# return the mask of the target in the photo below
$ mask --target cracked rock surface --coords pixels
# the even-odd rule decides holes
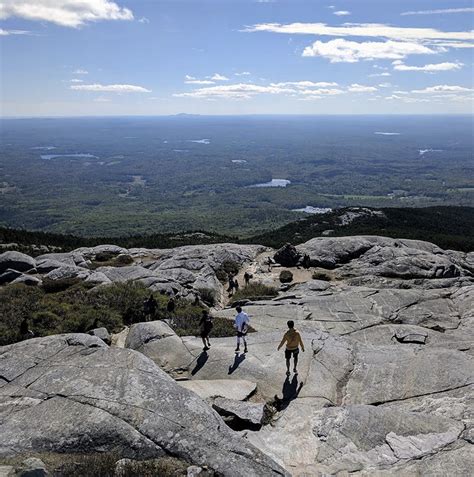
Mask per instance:
[[[200,337],[178,337],[163,321],[133,325],[124,343],[126,349],[109,348],[95,336],[73,335],[30,340],[0,350],[0,450],[4,455],[19,449],[51,448],[54,444],[64,449],[107,449],[112,441],[134,456],[175,454],[197,465],[210,465],[226,475],[278,475],[283,472],[299,477],[331,475],[376,476],[470,476],[474,467],[474,254],[443,250],[427,242],[365,236],[316,238],[296,247],[298,254],[310,256],[310,270],[267,264],[276,251],[262,247],[228,244],[177,248],[172,250],[81,249],[70,254],[50,254],[36,259],[37,269],[47,271],[61,261],[58,276],[73,268],[76,275],[102,283],[131,279],[141,281],[153,289],[170,288],[190,295],[209,287],[220,297],[220,306],[212,314],[232,319],[236,311],[225,306],[225,295],[215,273],[224,260],[234,260],[257,281],[278,287],[281,270],[291,270],[295,279],[274,298],[248,302],[244,307],[256,332],[248,335],[248,353],[235,353],[235,337],[215,338],[211,335],[211,350],[203,351]],[[231,404],[240,410],[267,403],[276,412],[258,431],[245,430],[244,437],[230,430],[203,399],[213,403],[218,396],[236,401]],[[287,377],[283,352],[276,350],[290,318],[295,321],[307,348],[299,354],[298,374]],[[124,268],[102,267],[92,272],[83,265],[101,251],[130,254],[136,262]],[[171,378],[188,379],[178,385]],[[314,272],[326,280],[311,279]]]
[[[127,456],[144,458],[165,455],[174,455],[197,465],[208,465],[216,471],[228,476],[269,475],[285,475],[284,470],[252,445],[227,428],[219,416],[198,396],[180,386],[149,359],[135,351],[108,347],[100,339],[87,335],[60,335],[34,339],[3,347],[0,351],[0,374],[3,380],[0,389],[0,457],[16,453],[48,451],[61,452],[87,452],[119,449]]]

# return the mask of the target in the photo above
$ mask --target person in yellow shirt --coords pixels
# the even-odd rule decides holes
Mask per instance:
[[[287,323],[289,329],[285,334],[281,342],[278,347],[278,351],[286,343],[285,355],[287,370],[287,375],[290,375],[290,364],[291,356],[293,356],[294,364],[294,373],[297,374],[297,369],[299,349],[300,345],[303,352],[305,351],[304,344],[302,340],[301,336],[298,330],[294,329],[294,321],[290,320]]]

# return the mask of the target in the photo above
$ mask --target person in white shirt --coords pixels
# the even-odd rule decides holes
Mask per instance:
[[[240,351],[240,341],[242,337],[244,345],[244,353],[248,352],[246,337],[248,331],[249,325],[249,316],[244,312],[240,306],[236,307],[237,314],[234,321],[234,326],[237,331],[237,343],[236,352]]]

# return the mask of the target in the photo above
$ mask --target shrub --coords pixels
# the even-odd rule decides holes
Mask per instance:
[[[170,325],[178,336],[199,336],[201,332],[201,329],[199,325],[200,319],[200,315],[192,318],[183,316],[174,318]],[[210,334],[210,337],[225,337],[234,336],[236,332],[231,319],[220,317],[213,317],[213,328]],[[248,332],[255,332],[255,330],[250,326]]]
[[[280,283],[291,283],[293,280],[293,274],[291,271],[287,270],[282,270],[279,276]]]
[[[273,297],[277,296],[278,290],[274,287],[269,286],[261,283],[255,282],[248,285],[244,287],[239,289],[232,297],[232,303],[242,300],[247,299],[252,300],[256,300],[264,298]]]
[[[225,283],[228,279],[230,275],[236,276],[238,272],[240,267],[238,263],[232,260],[225,260],[221,265],[216,271],[216,275],[218,279],[221,283]]]
[[[325,272],[320,271],[316,271],[312,273],[312,278],[316,280],[331,281],[332,279],[331,275]]]
[[[211,307],[215,306],[216,302],[215,292],[213,289],[207,288],[203,288],[198,290],[199,293],[202,301],[207,305]]]

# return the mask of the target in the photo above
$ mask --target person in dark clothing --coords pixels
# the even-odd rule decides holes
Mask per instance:
[[[248,286],[251,278],[252,278],[252,275],[250,273],[246,272],[245,272],[244,276],[245,286]]]
[[[203,310],[202,315],[200,322],[201,334],[201,338],[203,342],[204,348],[203,346],[203,351],[207,351],[211,345],[209,339],[209,335],[213,327],[212,318],[207,310]]]
[[[310,267],[310,256],[307,254],[305,254],[303,258],[302,265],[304,269],[309,269]]]
[[[168,314],[172,315],[175,309],[176,305],[175,299],[171,296],[168,301],[167,306],[167,310]]]
[[[238,292],[239,288],[239,284],[237,279],[235,279],[234,282],[234,286],[235,292]]]
[[[233,276],[231,275],[229,275],[229,285],[227,291],[230,297],[233,293],[235,288],[235,281]]]
[[[34,337],[34,333],[29,329],[28,323],[28,319],[25,317],[20,324],[19,330],[20,336],[22,340],[28,339]]]
[[[147,322],[150,318],[152,321],[155,315],[158,303],[157,302],[153,295],[152,293],[149,298],[144,302],[144,308],[145,318]]]

